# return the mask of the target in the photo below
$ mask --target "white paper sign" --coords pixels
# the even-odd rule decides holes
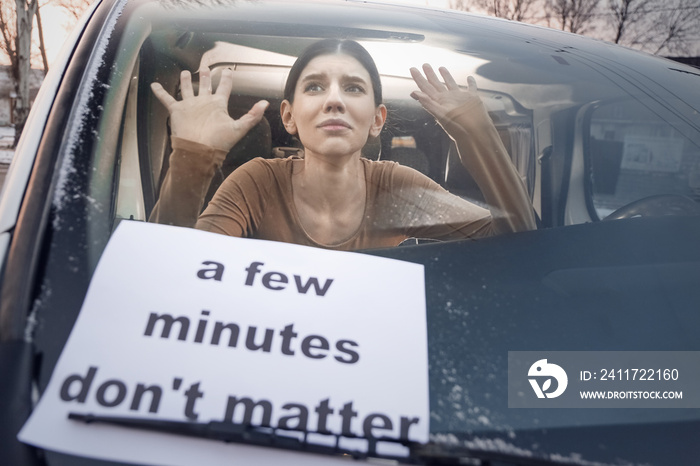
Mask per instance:
[[[274,242],[233,238],[189,229],[124,221],[112,236],[92,279],[83,307],[42,399],[20,433],[22,441],[52,450],[119,461],[176,465],[279,464],[303,457],[304,464],[329,464],[331,458],[153,432],[100,424],[89,424],[67,419],[70,412],[112,416],[201,422],[220,421],[266,423],[274,427],[301,428],[312,431],[409,438],[423,443],[428,439],[429,423],[424,279],[422,265],[354,253],[338,252]]]

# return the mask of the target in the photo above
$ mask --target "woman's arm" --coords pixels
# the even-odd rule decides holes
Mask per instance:
[[[211,88],[211,74],[207,67],[200,71],[199,93],[195,96],[190,73],[184,70],[181,75],[181,88],[182,100],[178,101],[157,83],[152,83],[152,89],[157,98],[169,111],[172,134],[171,138],[173,151],[170,156],[170,166],[160,190],[159,198],[149,219],[153,222],[192,227],[196,222],[202,207],[209,185],[217,167],[220,166],[229,150],[253,127],[260,121],[268,104],[265,100],[256,103],[247,114],[236,121],[228,115],[228,104],[233,82],[233,72],[228,69],[224,70],[219,84],[214,93]]]
[[[456,143],[461,162],[478,184],[490,208],[495,230],[500,233],[536,229],[534,214],[526,189],[509,156],[477,92],[476,82],[472,76],[468,77],[468,88],[465,92],[458,85],[447,69],[441,66],[440,71],[445,83],[441,82],[430,65],[423,65],[424,77],[418,69],[412,68],[411,73],[420,90],[411,94],[439,123]]]
[[[170,141],[173,149],[169,161],[169,168],[160,188],[159,198],[149,218],[149,222],[189,227],[194,227],[201,212],[206,194],[217,167],[221,166],[227,152],[208,146],[173,136]]]

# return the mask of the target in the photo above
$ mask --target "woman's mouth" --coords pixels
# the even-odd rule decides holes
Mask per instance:
[[[347,122],[341,119],[330,119],[323,121],[320,125],[319,123],[319,128],[329,131],[339,131],[344,130],[352,128]]]

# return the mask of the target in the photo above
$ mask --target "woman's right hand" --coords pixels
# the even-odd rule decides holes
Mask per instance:
[[[227,68],[223,72],[216,92],[212,93],[211,84],[211,71],[205,67],[200,72],[199,90],[198,95],[194,95],[190,71],[182,71],[180,79],[182,100],[178,101],[172,96],[158,83],[152,83],[151,87],[156,97],[167,109],[170,115],[172,136],[192,141],[227,151],[243,138],[247,132],[260,121],[268,105],[268,101],[260,101],[255,104],[248,113],[237,120],[230,117],[228,113],[228,103],[233,83],[233,71]]]

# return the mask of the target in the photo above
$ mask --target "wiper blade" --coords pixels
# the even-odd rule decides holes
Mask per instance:
[[[513,465],[534,466],[553,466],[585,464],[574,461],[557,460],[536,455],[529,452],[485,449],[459,444],[448,444],[440,442],[432,442],[425,444],[407,440],[389,437],[368,437],[275,427],[259,426],[242,423],[215,421],[203,423],[184,421],[162,420],[121,416],[107,416],[75,413],[68,414],[68,419],[90,423],[101,423],[139,429],[248,445],[276,448],[334,456],[348,456],[360,460],[375,458],[392,460],[406,464],[439,465],[488,465],[494,462]],[[406,455],[394,455],[377,452],[377,445],[383,441],[407,447]],[[341,438],[365,440],[367,444],[367,451],[350,449],[339,446]],[[315,443],[308,440],[308,435],[318,435],[335,438],[333,446]],[[284,433],[294,433],[302,439]]]
[[[277,448],[336,456],[350,456],[356,459],[380,458],[408,461],[408,457],[381,454],[377,454],[377,444],[381,442],[388,442],[409,447],[418,443],[410,441],[388,437],[368,437],[303,430],[251,425],[243,423],[216,421],[201,423],[185,421],[161,420],[120,416],[105,416],[90,414],[71,413],[67,414],[69,419],[89,423],[101,423],[158,432],[175,434],[241,444]],[[359,439],[367,441],[367,451],[349,449],[340,446],[340,438]],[[310,433],[335,438],[333,446],[315,443],[308,440]],[[285,432],[298,434],[301,439],[288,435],[279,435]]]

